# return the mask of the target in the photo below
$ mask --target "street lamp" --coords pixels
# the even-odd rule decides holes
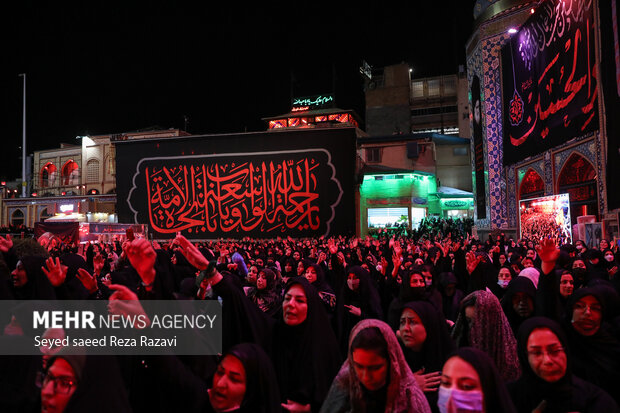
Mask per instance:
[[[23,113],[22,126],[23,130],[22,143],[22,197],[26,197],[26,75],[27,74],[23,73],[18,76],[23,77]]]

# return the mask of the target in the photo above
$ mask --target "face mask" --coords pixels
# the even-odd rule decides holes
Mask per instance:
[[[413,300],[414,299],[419,299],[417,300],[424,298],[426,290],[426,287],[411,287],[411,292]]]
[[[510,281],[508,280],[498,280],[498,282],[497,282],[500,287],[504,289],[507,288],[508,285]]]
[[[483,411],[483,396],[482,392],[477,390],[473,391],[463,391],[456,389],[451,389],[440,386],[438,394],[438,401],[437,403],[440,413],[447,413],[450,411],[480,413]],[[454,409],[448,409],[449,404],[453,405]]]
[[[584,281],[586,278],[587,274],[587,270],[583,268],[573,268],[572,271],[575,278],[576,279],[580,281]]]
[[[354,279],[348,279],[347,282],[348,287],[352,290],[355,290],[359,287],[360,281],[359,279],[352,280]]]
[[[606,255],[605,258],[606,261],[611,262],[615,259],[614,258],[613,255]]]

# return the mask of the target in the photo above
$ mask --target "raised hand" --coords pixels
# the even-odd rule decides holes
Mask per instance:
[[[474,272],[478,265],[482,260],[482,258],[478,256],[473,252],[468,252],[466,255],[466,264],[468,273],[471,274]]]
[[[108,304],[108,310],[110,314],[137,319],[143,321],[143,323],[139,322],[136,324],[137,328],[145,328],[150,325],[150,321],[141,304],[136,294],[124,285],[116,284],[110,284],[109,288],[115,292],[110,296]]]
[[[105,262],[101,254],[98,254],[93,258],[93,261],[94,273],[99,276],[103,268]]]
[[[206,269],[208,265],[208,261],[202,254],[195,245],[194,245],[182,235],[178,234],[175,239],[173,243],[179,246],[179,249],[183,255],[192,265],[200,270]]]
[[[76,276],[79,280],[89,292],[91,294],[97,291],[98,287],[97,280],[95,276],[90,274],[84,268],[79,268]]]
[[[152,246],[146,239],[140,238],[141,239],[136,239],[126,244],[125,252],[131,264],[136,270],[140,276],[144,284],[151,285],[155,278],[155,271],[154,266],[156,258],[156,253]]]
[[[7,234],[5,238],[1,236],[0,237],[0,252],[5,253],[9,251],[13,246],[13,243],[11,237]]]
[[[57,287],[64,283],[67,273],[67,266],[61,264],[59,258],[54,259],[50,257],[46,261],[46,266],[41,266],[42,270],[47,277],[51,284],[55,287]]]
[[[329,250],[332,255],[337,254],[338,250],[338,248],[335,244],[334,240],[333,239],[329,239],[328,242],[328,246]]]
[[[556,246],[556,239],[541,239],[538,245],[536,245],[536,251],[542,262],[550,263],[551,262],[555,263],[560,255],[560,250]]]

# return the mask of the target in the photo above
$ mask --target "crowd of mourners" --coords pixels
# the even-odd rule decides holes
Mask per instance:
[[[38,356],[0,357],[0,411],[85,412],[476,412],[618,412],[620,400],[620,281],[617,243],[605,240],[588,249],[582,241],[557,246],[554,239],[516,240],[499,235],[482,241],[443,230],[409,237],[383,236],[362,238],[338,236],[303,239],[191,241],[180,235],[169,242],[151,242],[145,239],[74,247],[55,242],[0,238],[0,250],[6,266],[0,264],[0,299],[26,300],[218,300],[222,306],[223,328],[221,356],[77,356],[55,349]],[[4,315],[3,339],[17,338],[28,330],[17,314]]]

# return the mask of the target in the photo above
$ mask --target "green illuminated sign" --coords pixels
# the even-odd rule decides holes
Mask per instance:
[[[316,96],[298,98],[294,98],[292,102],[292,111],[297,111],[314,109],[329,106],[333,106],[334,99],[334,95],[320,95]]]

